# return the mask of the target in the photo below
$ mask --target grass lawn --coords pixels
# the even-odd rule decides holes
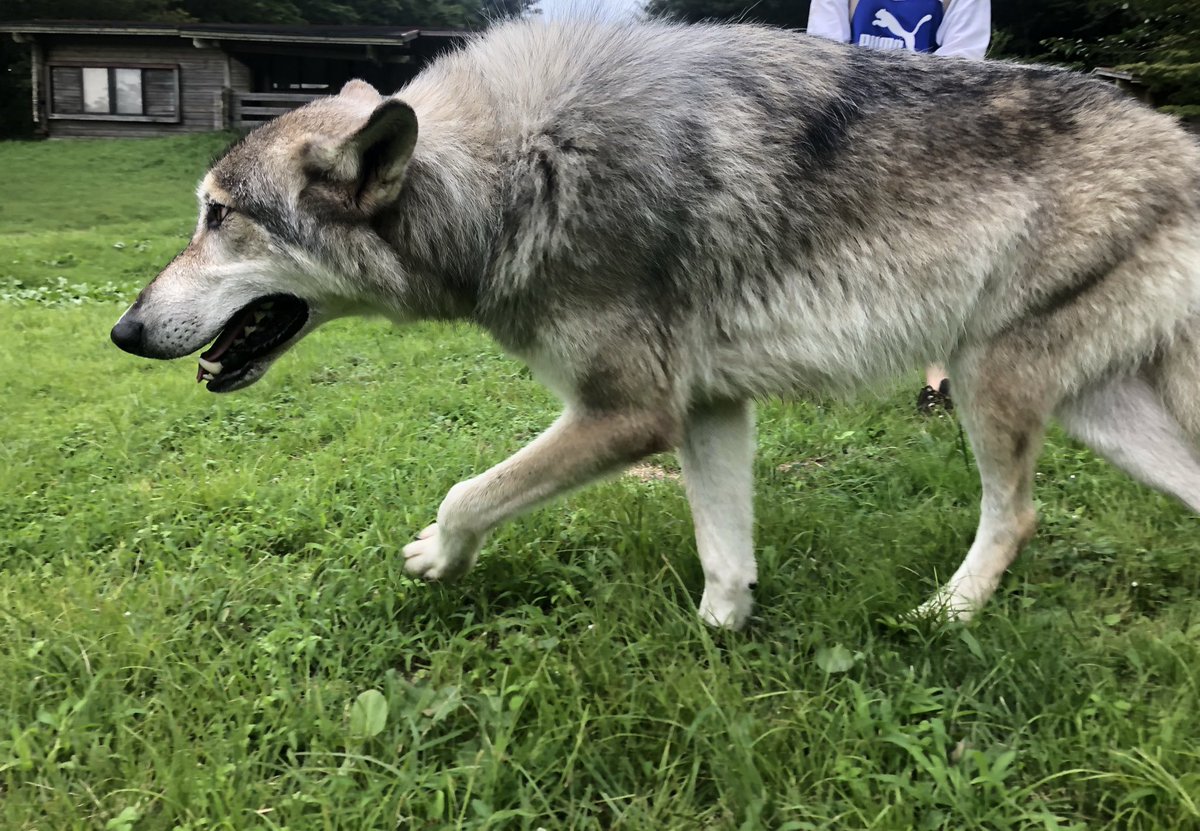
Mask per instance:
[[[961,560],[975,528],[978,482],[961,455],[956,423],[912,414],[916,377],[887,395],[848,404],[763,404],[757,470],[758,615],[744,634],[712,633],[695,619],[701,576],[673,456],[545,508],[499,531],[461,584],[433,588],[404,578],[398,549],[431,520],[447,487],[510,453],[553,420],[555,402],[482,335],[467,327],[393,327],[343,320],[310,337],[250,391],[218,398],[194,384],[194,362],[142,362],[111,347],[107,332],[126,302],[184,242],[194,223],[193,186],[222,138],[0,145],[5,195],[0,204],[0,827],[8,831],[217,831],[340,829],[1200,829],[1200,521],[1053,432],[1039,470],[1040,532],[979,621],[964,628],[899,622]]]

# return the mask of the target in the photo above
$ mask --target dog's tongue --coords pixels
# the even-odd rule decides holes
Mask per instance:
[[[254,313],[254,309],[246,309],[230,323],[210,349],[201,354],[201,358],[210,361],[216,361],[225,353],[241,333],[243,328],[250,320]]]
[[[210,349],[200,354],[201,363],[197,370],[197,382],[201,382],[207,377],[211,378],[215,374],[219,374],[220,366],[218,360],[242,334],[244,328],[250,321],[255,313],[253,309],[248,308],[232,320],[227,326]],[[206,367],[205,363],[217,363],[216,367]]]

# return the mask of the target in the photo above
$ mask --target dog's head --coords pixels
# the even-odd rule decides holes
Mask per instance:
[[[199,219],[191,241],[142,292],[113,328],[111,338],[120,348],[142,357],[168,359],[186,356],[210,345],[201,355],[197,380],[207,380],[210,392],[227,392],[245,387],[261,378],[274,360],[319,324],[339,316],[373,310],[381,291],[371,285],[379,271],[395,271],[396,263],[371,227],[372,220],[398,198],[417,136],[417,120],[411,108],[400,100],[383,98],[368,84],[353,80],[336,96],[318,100],[262,126],[232,146],[211,168],[198,187]]]

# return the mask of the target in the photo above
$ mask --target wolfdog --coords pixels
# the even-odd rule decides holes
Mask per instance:
[[[518,22],[499,25],[442,57],[390,98],[359,81],[258,128],[233,145],[201,180],[199,222],[189,244],[136,299],[111,332],[119,347],[146,358],[174,359],[201,350],[199,376],[216,393],[255,383],[284,351],[328,319],[378,313],[395,321],[467,319],[486,330],[564,401],[564,412],[545,433],[506,461],[451,488],[432,523],[403,549],[408,573],[430,580],[452,579],[470,569],[490,530],[536,505],[661,450],[679,452],[705,580],[699,615],[711,625],[738,628],[748,620],[757,576],[752,544],[753,399],[848,391],[938,360],[948,365],[982,480],[981,520],[964,562],[921,610],[964,619],[985,603],[1035,527],[1032,475],[1049,418],[1120,467],[1200,510],[1200,145],[1172,121],[1072,71],[859,49],[759,26]]]

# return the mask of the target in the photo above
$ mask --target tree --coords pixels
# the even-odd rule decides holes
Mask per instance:
[[[1050,59],[1045,42],[1049,39],[1069,33],[1087,40],[1096,37],[1095,29],[1103,32],[1104,17],[1098,20],[1092,13],[1081,7],[1081,0],[1001,0],[992,4],[993,35],[988,57],[1015,58],[1029,60],[1046,60]]]
[[[523,13],[535,4],[533,0],[0,0],[0,20],[112,20],[154,22],[358,24],[363,25],[414,25],[456,27],[477,26],[491,19]]]
[[[1111,24],[1109,31],[1096,38],[1056,37],[1045,41],[1051,57],[1080,67],[1111,66],[1136,74],[1149,87],[1154,98],[1168,110],[1188,118],[1200,119],[1200,4],[1192,0],[1128,0],[1116,8],[1112,0],[1094,0],[1088,5],[1092,11],[1106,15]]]
[[[187,13],[181,9],[181,0],[90,0],[5,0],[0,0],[0,20],[11,21],[35,20],[117,20],[155,22],[177,22],[189,20]]]

